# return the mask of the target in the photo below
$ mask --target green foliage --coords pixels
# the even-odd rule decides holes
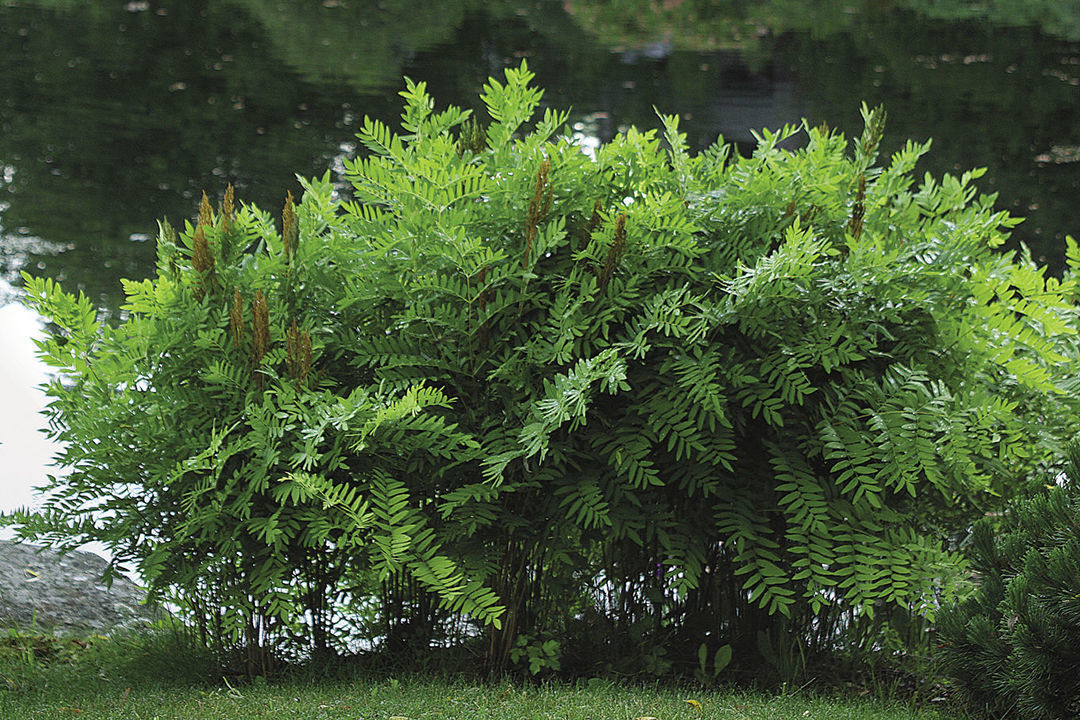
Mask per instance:
[[[730,644],[721,645],[710,658],[708,644],[702,643],[698,649],[698,667],[695,673],[695,678],[700,682],[715,680],[731,662],[733,650]]]
[[[46,690],[61,693],[72,692],[86,694],[88,682],[123,683],[116,695],[133,684],[149,683],[159,686],[164,681],[176,688],[201,685],[214,678],[213,659],[186,629],[171,622],[160,622],[134,630],[113,631],[110,635],[60,636],[32,627],[5,630],[0,637],[0,711],[7,717],[21,717],[34,714],[14,709],[23,700],[40,696]],[[78,703],[66,702],[60,705],[74,705]]]
[[[302,203],[286,202],[280,234],[270,216],[254,207],[205,209],[180,235],[163,226],[156,279],[127,285],[129,318],[117,329],[95,324],[92,306],[28,276],[31,301],[67,334],[42,344],[42,354],[59,370],[50,410],[70,474],[50,480],[52,498],[38,517],[22,516],[23,532],[73,544],[89,537],[110,543],[119,561],[135,560],[157,592],[175,594],[213,645],[242,652],[249,670],[269,667],[273,650],[342,651],[357,632],[389,650],[465,641],[483,628],[485,667],[497,673],[517,662],[571,672],[640,667],[693,672],[703,646],[710,674],[726,663],[791,679],[811,654],[835,648],[846,629],[890,612],[927,617],[952,594],[962,561],[946,540],[1017,476],[1053,456],[1056,435],[1038,430],[1045,417],[1071,418],[1062,374],[1071,368],[1074,284],[1047,278],[1027,260],[994,253],[1015,221],[975,192],[978,171],[915,183],[912,170],[930,145],[909,144],[878,165],[885,112],[863,108],[867,131],[851,145],[839,134],[803,125],[762,132],[752,157],[740,157],[724,142],[692,155],[674,117],[661,117],[662,133],[630,129],[589,157],[560,130],[567,114],[545,109],[525,63],[484,86],[485,128],[457,107],[438,112],[423,83],[406,81],[401,131],[367,118],[359,137],[368,153],[344,163],[353,196],[341,199],[327,177],[306,182]],[[521,637],[566,638],[540,656]],[[806,146],[791,152],[780,144],[799,134]]]
[[[277,234],[268,216],[253,208],[211,210],[205,200],[199,223],[179,236],[164,226],[159,241],[159,273],[156,280],[127,284],[129,320],[118,328],[97,324],[89,301],[62,293],[53,282],[26,276],[28,294],[63,330],[63,336],[42,342],[42,357],[60,372],[49,388],[70,475],[51,480],[59,492],[38,517],[27,517],[26,530],[71,546],[90,536],[110,543],[118,563],[134,560],[157,593],[175,593],[209,643],[222,650],[248,648],[247,669],[265,671],[274,664],[270,650],[323,651],[348,639],[332,636],[345,590],[368,576],[383,580],[392,571],[411,575],[453,610],[497,625],[500,608],[491,592],[465,578],[393,473],[407,470],[411,457],[444,458],[473,451],[476,443],[430,411],[452,403],[440,390],[417,384],[399,391],[361,385],[347,362],[338,365],[347,328],[323,309],[339,279],[317,243],[341,241],[340,220],[333,216],[330,185],[326,177],[310,183],[300,208],[285,204],[283,234]]]
[[[515,642],[514,646],[510,653],[510,661],[515,664],[527,669],[529,675],[535,676],[545,672],[557,671],[561,668],[560,658],[560,642],[552,638],[544,639],[539,639],[526,635],[520,635]]]
[[[949,608],[940,618],[940,652],[946,669],[965,698],[976,706],[992,712],[995,717],[1051,718],[1075,718],[1080,712],[1080,678],[1075,671],[1080,661],[1080,470],[1080,453],[1074,446],[1067,475],[1056,482],[1052,477],[1033,485],[1027,494],[1013,502],[1003,519],[989,517],[979,521],[973,528],[970,546],[977,587],[973,596]]]

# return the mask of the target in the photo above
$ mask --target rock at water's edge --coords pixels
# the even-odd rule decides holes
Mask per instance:
[[[146,593],[126,577],[114,577],[110,588],[101,579],[108,562],[92,552],[74,551],[63,555],[52,549],[17,542],[0,541],[0,627],[7,627],[47,629],[59,634],[82,634],[90,632],[105,632],[112,629],[140,624],[162,616],[161,612],[145,604]]]

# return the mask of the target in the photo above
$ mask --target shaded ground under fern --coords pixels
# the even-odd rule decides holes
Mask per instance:
[[[572,684],[531,684],[518,681],[478,683],[465,680],[417,676],[398,678],[341,668],[331,672],[297,671],[276,680],[236,681],[213,673],[213,660],[172,631],[114,637],[59,638],[15,630],[0,639],[0,718],[68,718],[126,720],[288,718],[304,719],[355,718],[360,719],[483,718],[492,720],[528,718],[658,720],[712,718],[736,720],[775,720],[813,718],[848,720],[959,720],[962,716],[948,711],[885,701],[863,691],[863,695],[805,688],[771,694],[654,684],[624,685],[602,678]]]

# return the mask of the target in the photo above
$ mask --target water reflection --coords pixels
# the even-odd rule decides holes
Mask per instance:
[[[0,413],[0,512],[36,504],[32,487],[45,481],[42,469],[48,465],[55,448],[42,431],[46,419],[41,414],[46,405],[46,397],[38,387],[47,377],[47,368],[35,357],[32,337],[40,334],[37,317],[30,309],[16,303],[0,306],[0,336],[5,340],[0,345],[0,395],[4,403],[4,412]],[[0,294],[11,290],[0,281]]]

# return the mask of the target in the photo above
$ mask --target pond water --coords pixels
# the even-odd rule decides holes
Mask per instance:
[[[44,397],[32,388],[47,376],[32,354],[40,321],[17,301],[20,270],[56,278],[66,289],[84,291],[113,319],[121,302],[120,277],[143,278],[153,271],[155,224],[163,217],[178,225],[195,216],[202,190],[215,197],[231,182],[242,200],[277,209],[287,191],[300,192],[295,176],[317,175],[354,150],[354,133],[366,114],[394,121],[402,75],[425,81],[438,102],[478,108],[478,90],[486,78],[526,57],[549,106],[572,109],[571,128],[584,144],[601,142],[627,126],[656,127],[655,111],[681,114],[683,128],[698,149],[722,135],[747,147],[753,130],[807,119],[857,134],[860,102],[884,103],[890,116],[883,150],[892,152],[907,138],[935,140],[923,169],[937,175],[983,165],[989,169],[979,187],[999,194],[999,205],[1028,218],[1013,235],[1053,269],[1060,267],[1065,235],[1080,233],[1080,2],[1057,0],[970,3],[960,0],[827,1],[629,0],[537,2],[461,0],[402,2],[363,0],[101,0],[0,0],[0,362],[0,511],[31,502],[30,486],[42,482],[52,449],[39,430]]]

